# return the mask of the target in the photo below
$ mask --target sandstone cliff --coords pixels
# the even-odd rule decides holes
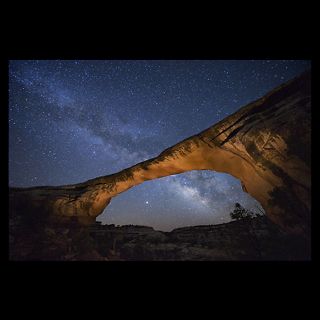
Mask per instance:
[[[163,151],[158,156],[111,175],[100,177],[78,184],[53,187],[10,188],[10,214],[14,215],[18,212],[25,212],[35,221],[49,219],[53,221],[66,221],[74,219],[83,224],[91,224],[101,214],[112,198],[132,187],[146,181],[191,170],[213,170],[230,174],[242,181],[243,189],[260,202],[268,217],[288,232],[302,234],[308,237],[310,230],[310,197],[311,179],[310,164],[311,106],[310,71],[276,88],[261,98],[240,109],[213,126]]]

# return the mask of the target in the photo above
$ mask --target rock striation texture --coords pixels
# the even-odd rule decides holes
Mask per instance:
[[[268,217],[289,233],[303,234],[308,237],[310,232],[311,173],[310,169],[311,115],[311,75],[309,71],[296,78],[276,88],[261,98],[241,108],[236,112],[209,128],[163,151],[158,156],[111,175],[100,177],[78,184],[53,187],[11,188],[9,193],[10,199],[10,215],[24,211],[34,220],[49,219],[53,221],[67,221],[74,219],[83,224],[91,224],[101,214],[112,198],[132,187],[145,181],[193,170],[212,170],[230,174],[240,180],[244,190],[260,202]]]

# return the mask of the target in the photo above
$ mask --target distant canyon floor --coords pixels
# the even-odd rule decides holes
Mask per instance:
[[[286,234],[268,219],[264,216],[215,225],[206,225],[186,227],[175,229],[170,232],[156,231],[152,227],[132,225],[119,226],[111,225],[103,225],[97,222],[89,227],[80,227],[77,223],[65,225],[42,223],[38,221],[28,221],[20,216],[10,217],[9,252],[10,260],[57,261],[260,261],[300,261],[311,260],[310,241],[300,237]]]

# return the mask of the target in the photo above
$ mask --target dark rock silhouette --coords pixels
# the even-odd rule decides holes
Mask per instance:
[[[91,228],[90,234],[96,244],[96,251],[102,256],[117,260],[197,260],[214,261],[229,260],[310,260],[310,246],[298,236],[286,234],[276,225],[264,216],[215,225],[205,225],[179,228],[169,232],[156,231],[151,228],[136,226],[123,227],[107,226],[99,226]]]
[[[264,216],[251,219],[245,219],[217,225],[208,225],[178,228],[170,232],[157,231],[150,227],[129,225],[125,226],[104,225],[94,224],[89,227],[68,224],[48,225],[30,233],[18,228],[19,223],[14,227],[11,235],[12,249],[9,256],[13,260],[60,260],[75,261],[82,260],[105,261],[113,260],[134,261],[203,260],[209,261],[234,260],[238,261],[249,260],[278,260],[282,261],[299,260],[310,260],[310,245],[300,237],[282,232],[280,228]]]
[[[35,223],[39,221],[64,222],[75,220],[81,224],[91,224],[101,214],[112,198],[132,187],[145,181],[193,170],[213,170],[230,174],[241,180],[243,189],[259,201],[270,219],[289,233],[301,234],[308,238],[310,231],[310,185],[311,175],[310,168],[311,112],[310,71],[276,88],[261,98],[241,108],[236,112],[209,128],[165,150],[158,156],[111,175],[100,177],[78,184],[52,187],[10,188],[10,216],[22,213],[29,216],[26,218]]]

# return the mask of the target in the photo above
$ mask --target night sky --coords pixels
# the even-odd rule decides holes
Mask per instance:
[[[9,185],[24,187],[44,185],[59,185],[76,183],[100,176],[111,174],[149,158],[156,156],[166,148],[209,127],[246,104],[260,97],[276,86],[294,77],[310,67],[310,61],[300,60],[190,60],[145,61],[91,60],[23,60],[9,62]],[[229,213],[237,201],[250,210],[257,211],[258,203],[241,189],[240,182],[229,175],[208,171],[192,171],[186,173],[146,182],[127,191],[112,199],[110,204],[99,218],[103,223],[148,225],[160,230],[168,230],[183,226],[229,222]]]

